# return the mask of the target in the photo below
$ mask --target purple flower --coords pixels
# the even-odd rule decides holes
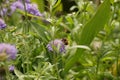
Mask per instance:
[[[7,12],[7,9],[6,8],[2,8],[4,9],[0,10],[0,16],[4,16]]]
[[[11,15],[16,9],[24,10],[24,5],[19,1],[17,1],[13,3],[12,4],[10,7],[11,11]]]
[[[30,0],[26,0],[25,5],[26,11],[30,14],[32,14],[38,16],[42,16],[42,15],[39,11],[36,4],[32,4],[28,2],[30,2]],[[11,15],[16,9],[24,10],[25,12],[24,7],[24,3],[23,5],[22,0],[19,0],[15,2],[10,6],[11,11]]]
[[[48,46],[47,44],[47,49],[50,51],[54,51],[59,50],[60,53],[65,52],[65,46],[63,42],[61,40],[57,39],[56,40],[49,42]]]
[[[43,16],[39,11],[37,5],[35,4],[26,4],[26,9],[28,13],[38,16]]]
[[[0,54],[5,53],[7,54],[8,58],[8,60],[13,59],[15,59],[16,58],[17,50],[14,45],[7,44],[5,43],[1,43],[0,46]]]
[[[0,19],[0,29],[4,29],[6,26],[5,22],[3,21],[5,20]]]
[[[12,65],[10,66],[9,67],[9,71],[12,72],[13,72],[15,67]]]

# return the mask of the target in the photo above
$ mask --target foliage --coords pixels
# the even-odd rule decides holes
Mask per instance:
[[[79,10],[75,12],[64,13],[63,9],[62,0],[46,0],[48,5],[42,0],[31,0],[31,4],[33,3],[37,4],[39,10],[43,16],[38,16],[31,14],[26,11],[18,9],[11,15],[4,14],[6,15],[0,17],[0,18],[4,20],[7,25],[6,29],[0,29],[0,43],[5,43],[14,44],[18,50],[17,56],[15,60],[7,61],[0,61],[0,69],[4,64],[7,67],[13,64],[15,68],[13,72],[9,72],[6,68],[6,75],[7,80],[119,80],[120,78],[120,69],[119,71],[120,63],[119,55],[120,51],[120,14],[120,9],[119,0],[102,0],[100,5],[96,6],[91,0],[75,0],[76,4],[77,5],[71,6],[70,11],[76,8]],[[58,51],[61,46],[57,43],[51,46],[52,51],[47,50],[47,45],[52,41],[57,39],[62,41],[65,45],[65,52],[60,52]],[[4,7],[11,8],[9,6],[16,0],[11,0],[7,5],[3,0],[0,0],[0,12]],[[0,58],[4,57],[2,57],[0,52]],[[58,45],[56,49],[56,44]],[[7,13],[9,13],[9,9],[8,11]],[[22,2],[25,3],[25,1]],[[1,11],[0,14],[1,16]],[[1,78],[1,73],[0,76]]]

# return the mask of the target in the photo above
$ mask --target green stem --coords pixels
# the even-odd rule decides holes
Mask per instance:
[[[23,2],[25,13],[25,23],[26,21],[24,28],[24,33],[25,33],[29,32],[29,28],[28,23],[29,25],[28,19],[26,7],[25,0],[23,0]]]
[[[119,75],[119,52],[119,51],[115,53],[117,53],[116,56],[116,71],[117,75],[116,73],[117,77],[118,80]]]
[[[99,68],[99,60],[100,60],[98,56],[97,62],[96,71],[96,76],[98,74]]]
[[[1,41],[0,42],[4,42],[2,35],[0,35],[1,39]]]
[[[5,79],[3,80],[11,80],[9,69],[9,65],[8,67],[9,64],[6,60],[5,62],[5,71],[6,75],[5,73]]]
[[[27,18],[27,12],[26,7],[25,0],[23,0],[23,2],[25,13],[25,21]]]
[[[58,54],[53,48],[54,53],[53,51],[53,64],[55,65],[55,69],[57,77],[58,80],[60,80],[60,76],[58,66],[57,62],[58,64]]]

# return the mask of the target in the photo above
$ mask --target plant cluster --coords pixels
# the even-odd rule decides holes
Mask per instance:
[[[41,0],[0,0],[0,80],[119,80],[120,78],[120,58],[119,60],[120,52],[120,4],[120,0],[100,0],[102,3],[96,5],[92,0],[73,0],[76,4],[71,7],[69,13],[65,13],[63,5],[62,0],[45,0],[47,1]]]

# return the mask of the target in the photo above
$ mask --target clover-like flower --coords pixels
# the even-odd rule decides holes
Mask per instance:
[[[22,2],[18,1],[15,1],[15,3],[14,1],[10,7],[11,11],[11,15],[14,11],[15,12],[16,9],[24,10],[24,6]]]
[[[1,54],[5,53],[7,56],[8,60],[13,59],[15,59],[18,51],[17,50],[15,46],[10,44],[2,43],[0,43],[0,54]]]
[[[61,40],[57,39],[56,39],[53,41],[49,42],[48,46],[47,44],[47,49],[52,52],[53,51],[57,51],[57,49],[60,53],[65,52],[65,45]]]
[[[3,21],[5,20],[0,19],[0,29],[4,29],[6,26],[5,22]]]
[[[32,14],[36,16],[42,16],[42,15],[38,9],[37,5],[36,4],[32,4],[31,5],[30,0],[26,0],[25,3],[25,8],[23,3],[22,0],[19,0],[13,3],[12,4],[10,8],[11,8],[11,13],[12,13],[17,9],[19,9],[25,11],[26,8],[26,11],[30,14]]]
[[[0,10],[0,16],[4,16],[7,12],[7,9],[5,8],[4,8]]]
[[[37,5],[35,4],[26,4],[26,9],[28,13],[38,16],[42,16],[42,15],[38,9]]]
[[[11,65],[9,67],[9,71],[12,72],[14,71],[15,66]]]

